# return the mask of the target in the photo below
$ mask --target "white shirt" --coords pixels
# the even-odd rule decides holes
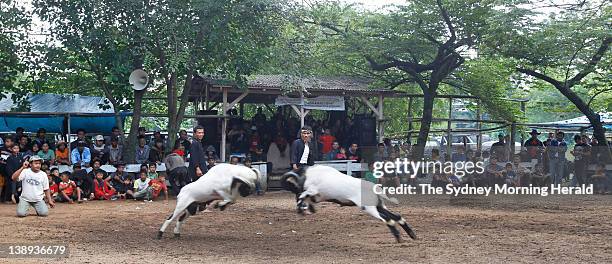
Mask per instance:
[[[143,182],[141,178],[138,178],[134,183],[134,187],[135,191],[140,191],[146,189],[149,185],[150,179],[148,178],[144,181]]]
[[[20,198],[28,202],[37,202],[43,200],[44,196],[44,190],[49,190],[49,185],[48,178],[45,172],[42,171],[34,172],[29,168],[22,170],[22,171],[18,178],[18,181],[22,181],[22,192]]]
[[[299,162],[299,164],[307,164],[307,161],[309,153],[309,147],[307,143],[305,143],[304,149],[303,153]]]

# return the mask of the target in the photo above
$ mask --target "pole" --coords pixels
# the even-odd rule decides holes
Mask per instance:
[[[68,114],[66,115],[67,121],[67,128],[66,145],[69,152],[68,159],[70,164],[72,164],[71,157],[71,152],[72,150],[70,148],[70,134],[71,136],[70,114]]]
[[[384,138],[384,126],[383,122],[384,118],[383,108],[384,104],[384,97],[381,95],[379,95],[378,106],[378,127],[379,143],[382,143]]]
[[[408,110],[408,133],[407,140],[410,141],[411,141],[412,128],[413,128],[412,124],[412,120],[413,116],[412,113],[413,97],[409,97]]]
[[[227,131],[226,133],[227,127],[227,122],[228,120],[226,116],[228,111],[227,106],[227,92],[226,88],[222,88],[223,90],[223,106],[222,106],[224,118],[223,117],[222,128],[221,142],[220,151],[221,157],[220,157],[222,162],[226,161],[225,155],[226,157],[226,137]]]
[[[477,101],[477,127],[478,131],[477,146],[477,150],[480,151],[481,151],[482,147],[482,130],[481,132],[482,127],[482,123],[480,122],[481,118],[481,114],[480,101]]]
[[[452,106],[453,98],[451,97],[449,97],[449,108],[447,126],[447,152],[452,161],[452,131],[451,133],[452,125],[452,120],[451,122],[452,116]]]

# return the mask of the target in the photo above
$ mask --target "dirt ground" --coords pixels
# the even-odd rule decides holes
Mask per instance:
[[[389,206],[393,211],[400,212],[414,228],[419,238],[413,241],[403,232],[404,243],[397,244],[384,224],[361,212],[355,207],[341,207],[328,203],[318,204],[316,215],[299,216],[295,213],[293,196],[285,192],[275,192],[259,197],[250,197],[240,200],[223,212],[216,210],[190,217],[183,228],[181,239],[172,238],[172,225],[162,240],[154,240],[155,232],[173,208],[174,201],[146,203],[133,201],[98,201],[72,205],[58,204],[46,219],[33,216],[22,218],[15,217],[15,205],[0,204],[0,236],[3,243],[39,242],[68,244],[70,252],[69,259],[59,260],[65,263],[320,263],[544,263],[612,263],[612,195],[559,196],[542,198],[538,196],[500,197],[493,199],[482,197],[465,197],[449,199],[449,196],[402,196],[399,206]],[[53,259],[0,259],[0,263],[58,263]]]

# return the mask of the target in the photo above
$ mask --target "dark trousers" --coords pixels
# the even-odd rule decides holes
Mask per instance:
[[[174,192],[176,196],[184,186],[187,185],[188,181],[187,176],[188,178],[188,172],[187,167],[181,167],[183,166],[172,169],[168,173],[168,179],[172,186],[173,192]]]
[[[574,162],[574,173],[577,180],[577,182],[579,186],[586,183],[585,178],[587,162],[584,160],[579,160]]]
[[[13,190],[12,185],[13,187],[14,183],[11,178],[11,176],[6,176],[5,174],[4,178],[5,182],[3,187],[2,190],[2,195],[0,200],[3,202],[7,201],[11,201],[11,195],[13,194]]]

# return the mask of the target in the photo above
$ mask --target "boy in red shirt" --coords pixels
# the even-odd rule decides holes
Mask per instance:
[[[49,186],[50,196],[55,200],[58,195],[58,190],[59,192],[58,185],[53,180],[53,175],[51,174],[48,175],[48,180],[50,185]]]
[[[161,173],[157,179],[152,179],[149,183],[149,184],[152,188],[152,200],[155,200],[159,195],[162,190],[163,190],[165,197],[165,201],[167,204],[168,200],[168,191],[167,186],[165,182],[165,175]]]
[[[104,171],[100,170],[97,170],[95,176],[96,174],[96,178],[94,181],[94,198],[100,200],[104,199],[105,200],[110,200],[114,196],[116,192],[114,188],[110,186],[109,182],[104,180]]]
[[[62,180],[59,184],[59,194],[57,198],[57,202],[65,202],[74,203],[74,199],[76,199],[78,203],[82,203],[81,196],[81,190],[77,186],[75,182],[69,179],[69,175],[64,171],[61,175]]]
[[[335,140],[336,142],[336,138],[333,136],[332,136],[329,128],[326,128],[324,131],[324,135],[319,136],[319,140],[322,145],[322,154],[326,154],[332,150],[332,145]]]

